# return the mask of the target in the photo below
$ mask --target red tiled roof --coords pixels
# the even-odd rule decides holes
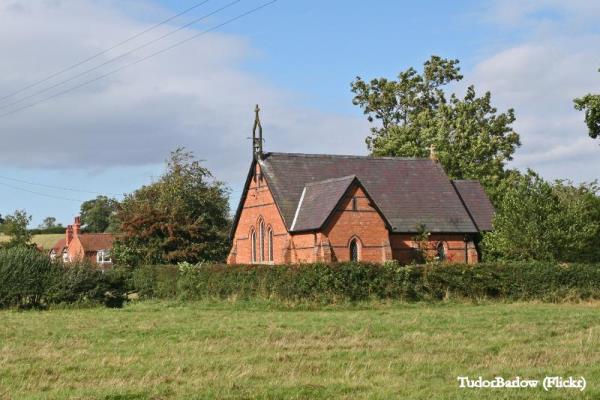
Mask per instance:
[[[55,243],[51,250],[58,254],[62,252],[66,246],[66,240],[67,239],[63,238],[61,239]]]
[[[85,234],[79,234],[78,238],[82,245],[85,252],[92,252],[102,250],[108,250],[112,249],[114,238],[112,234],[102,233],[89,233]]]

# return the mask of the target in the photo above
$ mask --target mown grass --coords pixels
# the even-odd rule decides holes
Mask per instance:
[[[302,398],[521,399],[600,398],[600,315],[598,303],[579,304],[493,303],[383,304],[343,305],[324,307],[288,307],[272,303],[208,302],[185,304],[161,302],[141,302],[119,310],[95,308],[21,312],[0,311],[0,399],[89,399]],[[542,378],[547,375],[584,376],[589,384],[585,392],[563,391],[544,392],[540,389],[458,389],[456,377],[461,375]]]
[[[66,235],[62,234],[39,234],[37,235],[33,235],[32,242],[41,247],[45,250],[49,250],[55,245],[58,240],[62,239]],[[0,233],[0,243],[5,242],[10,240],[10,237],[4,234]]]

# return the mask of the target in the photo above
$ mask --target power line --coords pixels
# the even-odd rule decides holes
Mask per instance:
[[[218,9],[181,26],[174,30],[155,39],[149,41],[135,48],[116,57],[110,59],[94,67],[81,72],[69,78],[50,86],[35,92],[16,101],[0,106],[0,110],[6,109],[24,102],[25,101],[75,80],[83,76],[88,74],[116,61],[124,58],[142,49],[147,47],[176,33],[209,17],[214,15],[227,8],[228,8],[241,1],[242,0],[235,0]]]
[[[0,114],[0,118],[4,117],[38,105],[45,102],[53,99],[90,84],[105,78],[109,76],[161,54],[186,43],[235,21],[260,10],[276,2],[278,0],[272,0],[265,3],[244,13],[230,19],[224,22],[178,42],[170,46],[142,58],[136,61],[122,66],[107,73],[72,87],[68,89],[25,106],[17,108],[6,113]]]
[[[24,180],[3,176],[0,176],[0,179],[8,180],[11,181],[25,184],[53,189],[83,193],[102,195],[123,196],[123,194],[112,193],[104,192],[105,193],[100,192],[81,190],[73,188],[57,186],[32,182]]]
[[[169,22],[194,10],[211,0],[204,0],[179,13],[160,22],[114,45],[109,48],[98,53],[52,74],[42,79],[20,89],[10,94],[0,98],[0,101],[13,97],[29,89],[37,86],[53,78],[61,75],[69,71],[87,63],[129,42],[168,23]]]
[[[72,201],[77,202],[82,204],[83,200],[76,199],[58,196],[48,194],[29,190],[24,188],[22,188],[4,183],[0,181],[0,185],[11,188],[15,190],[17,190],[41,196],[62,200]]]

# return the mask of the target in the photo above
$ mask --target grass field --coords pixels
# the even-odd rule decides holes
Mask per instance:
[[[64,234],[41,234],[37,235],[33,235],[32,242],[46,250],[50,250],[56,242],[65,236]],[[1,233],[0,234],[0,243],[9,240],[9,237]]]
[[[41,312],[0,311],[0,399],[81,399],[306,398],[517,399],[600,398],[600,304],[594,304],[446,304],[403,304],[325,307],[311,310],[255,303],[199,303],[187,304],[143,302],[120,309],[72,309]],[[546,392],[541,389],[458,389],[457,375],[541,378],[547,375],[585,376],[588,387],[583,393],[570,390]]]

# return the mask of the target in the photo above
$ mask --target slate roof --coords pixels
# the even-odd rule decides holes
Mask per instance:
[[[489,231],[493,230],[492,223],[495,211],[488,197],[480,183],[475,180],[454,180],[453,183],[477,227],[481,231]]]
[[[316,230],[322,227],[325,222],[353,182],[356,180],[356,176],[352,175],[346,177],[330,179],[317,182],[309,183],[303,189],[290,230],[295,232],[311,230]]]
[[[430,232],[461,233],[475,233],[479,231],[465,207],[455,187],[437,162],[427,159],[383,157],[374,157],[280,153],[265,153],[259,163],[286,225],[290,232],[301,196],[305,186],[327,180],[355,175],[370,195],[393,232],[413,233],[418,231],[419,225],[424,224]],[[322,216],[320,209],[317,215],[305,217],[312,224]],[[314,206],[307,207],[303,212],[310,209],[315,210]],[[328,198],[327,202],[328,208],[331,202]],[[318,190],[311,194],[316,196]]]

